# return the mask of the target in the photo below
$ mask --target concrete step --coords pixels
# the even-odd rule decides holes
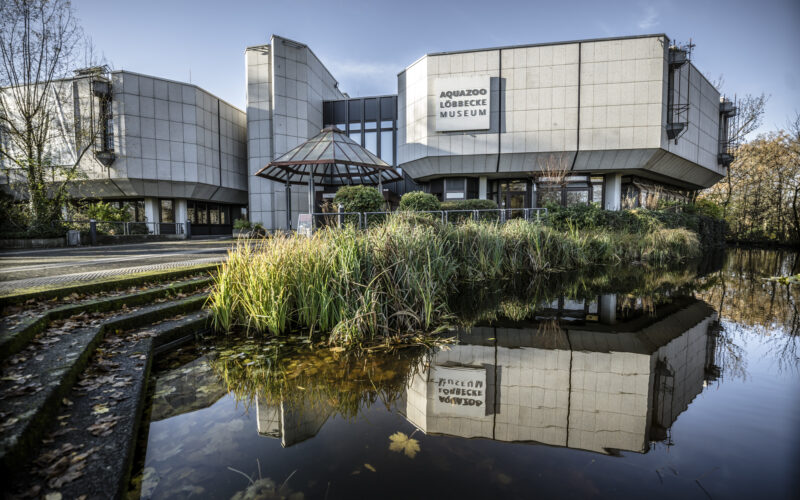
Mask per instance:
[[[201,277],[165,285],[155,286],[149,290],[143,292],[129,293],[122,293],[118,295],[58,305],[38,311],[16,323],[12,322],[14,316],[6,316],[0,324],[0,362],[23,349],[34,336],[42,331],[53,321],[84,313],[113,311],[125,307],[131,307],[150,303],[155,300],[174,295],[191,293],[201,288],[211,284],[213,279],[209,277]]]
[[[12,470],[24,461],[36,447],[44,432],[53,421],[63,398],[68,393],[100,343],[107,334],[150,325],[172,316],[198,311],[205,302],[207,294],[199,294],[184,299],[146,306],[98,320],[94,324],[66,332],[53,329],[46,331],[19,354],[4,363],[0,380],[0,468]]]
[[[139,425],[145,405],[147,385],[155,349],[178,338],[196,335],[207,330],[209,311],[198,311],[177,319],[163,321],[157,325],[117,334],[108,335],[97,349],[102,356],[94,356],[58,409],[59,418],[49,426],[44,445],[38,450],[37,459],[26,465],[8,490],[20,493],[34,488],[38,496],[53,492],[60,492],[63,498],[77,498],[85,494],[87,499],[123,498],[128,485],[130,472],[139,432]],[[66,456],[69,460],[58,464]]]

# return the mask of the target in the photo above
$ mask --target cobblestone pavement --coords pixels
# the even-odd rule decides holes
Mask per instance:
[[[100,278],[217,262],[224,260],[232,242],[220,240],[191,240],[97,247],[51,249],[45,250],[17,250],[0,252],[0,293],[7,293],[19,289],[92,280]]]

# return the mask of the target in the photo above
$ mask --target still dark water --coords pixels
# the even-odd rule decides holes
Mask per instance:
[[[656,272],[626,269],[592,276],[564,277],[558,285],[541,284],[510,295],[475,292],[461,299],[459,325],[451,333],[458,342],[432,351],[422,347],[355,356],[305,344],[291,346],[252,340],[211,340],[164,355],[156,366],[150,421],[145,422],[131,496],[145,498],[531,498],[535,497],[722,498],[799,498],[800,478],[800,286],[765,281],[765,277],[800,273],[800,256],[787,252],[729,250],[725,255],[679,270]]]

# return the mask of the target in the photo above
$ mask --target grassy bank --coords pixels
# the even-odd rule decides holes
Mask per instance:
[[[503,224],[469,222],[462,225],[442,224],[427,217],[411,214],[398,214],[382,225],[367,232],[350,229],[318,231],[312,238],[276,235],[255,246],[241,245],[230,252],[229,260],[221,266],[208,303],[216,329],[228,332],[239,329],[282,335],[294,330],[327,333],[334,344],[348,344],[381,339],[407,332],[432,332],[446,324],[451,315],[447,300],[465,286],[558,271],[641,261],[656,264],[678,262],[699,255],[700,244],[695,233],[684,229],[657,229],[643,233],[608,231],[557,230],[552,227],[518,220]]]

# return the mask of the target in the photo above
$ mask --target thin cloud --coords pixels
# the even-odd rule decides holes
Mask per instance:
[[[644,17],[641,18],[637,23],[638,28],[642,30],[648,30],[658,25],[658,13],[653,6],[648,6],[645,10]]]
[[[340,83],[340,88],[354,96],[359,95],[391,93],[396,92],[397,82],[397,73],[403,70],[404,66],[392,64],[348,61],[331,61],[327,66]]]

